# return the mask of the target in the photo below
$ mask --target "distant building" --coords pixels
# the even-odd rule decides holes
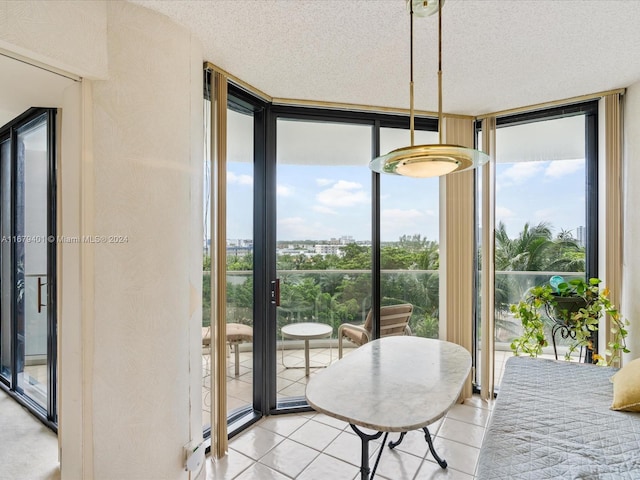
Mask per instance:
[[[329,244],[336,245],[345,245],[350,244],[355,242],[354,238],[351,236],[342,236],[339,238],[334,238],[332,237],[328,242]]]
[[[253,247],[253,240],[251,239],[227,239],[226,243],[228,247],[229,246],[248,247]]]
[[[584,247],[586,244],[586,230],[584,226],[578,226],[576,230],[576,237],[577,241],[580,245]]]
[[[314,249],[316,254],[327,255],[327,254],[340,255],[341,253],[341,246],[333,244],[316,244]]]
[[[253,246],[241,246],[227,245],[227,257],[243,257],[249,254],[253,254]]]

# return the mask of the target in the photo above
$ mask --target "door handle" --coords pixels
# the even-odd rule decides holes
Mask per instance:
[[[46,282],[42,282],[42,277],[38,276],[38,290],[37,297],[38,309],[38,313],[42,313],[42,307],[46,307],[48,305],[42,303],[42,287],[47,285],[47,283]]]
[[[270,298],[271,304],[278,306],[280,306],[280,280],[279,278],[274,281],[271,281],[271,300]]]

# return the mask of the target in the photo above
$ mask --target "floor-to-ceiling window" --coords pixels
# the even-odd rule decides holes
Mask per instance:
[[[337,331],[343,323],[362,324],[377,305],[412,303],[415,308],[410,324],[414,335],[438,337],[438,179],[389,178],[372,173],[367,166],[374,156],[409,143],[408,117],[271,105],[230,84],[226,120],[226,243],[227,247],[226,322],[249,327],[252,337],[227,348],[227,409],[231,436],[241,428],[242,418],[255,419],[257,415],[305,408],[304,391],[307,379],[338,358]],[[209,197],[211,190],[211,166],[205,166],[203,306],[203,335],[207,335],[210,319],[211,251]],[[208,428],[211,408],[211,370],[208,345],[203,350],[203,426]],[[432,119],[416,119],[416,141],[423,143],[435,142],[437,122]],[[358,346],[344,339],[345,355]],[[320,326],[322,333],[305,331]]]
[[[512,339],[522,331],[519,322],[514,319],[509,309],[510,305],[516,303],[526,295],[529,288],[548,282],[552,276],[560,276],[566,280],[578,277],[597,276],[597,103],[584,104],[498,118],[496,134],[495,197],[495,363],[496,385],[500,381],[503,363],[511,354],[509,346]],[[559,352],[563,352],[563,339],[558,336]],[[550,348],[545,354],[556,356]],[[480,379],[478,367],[476,374]]]
[[[226,238],[226,306],[227,340],[226,401],[228,419],[234,419],[261,407],[254,397],[254,383],[258,380],[254,360],[259,335],[253,335],[256,313],[261,311],[253,305],[256,294],[254,286],[255,270],[254,232],[255,226],[254,201],[254,190],[256,186],[254,164],[257,158],[262,158],[263,154],[256,154],[256,136],[260,128],[259,122],[263,111],[259,102],[251,103],[252,98],[239,89],[233,88],[229,93],[226,114],[226,218],[225,222]],[[211,293],[212,257],[216,253],[212,251],[211,225],[212,221],[211,196],[216,193],[212,185],[214,173],[211,163],[211,152],[207,152],[204,165],[203,249],[203,426],[206,431],[210,425],[212,402],[212,366],[210,354],[212,297]],[[206,141],[207,151],[210,145],[210,127],[209,123],[211,103],[207,100],[205,104]],[[264,149],[263,141],[258,147]]]
[[[380,288],[381,305],[408,303],[413,304],[413,312],[409,325],[413,334],[424,337],[439,338],[439,178],[414,178],[389,175],[381,175],[380,180],[380,261],[381,265]],[[410,141],[409,129],[380,128],[380,151],[384,153],[408,145]],[[415,144],[432,144],[438,142],[438,134],[434,131],[415,131]]]
[[[33,108],[0,130],[0,232],[2,236],[0,249],[0,383],[49,424],[54,426],[57,420],[56,407],[56,330],[55,303],[55,133],[55,110]]]
[[[253,403],[253,351],[254,301],[253,297],[254,251],[253,229],[254,225],[253,205],[254,173],[254,118],[253,111],[240,105],[231,96],[227,113],[227,215],[226,222],[227,240],[227,277],[226,321],[235,328],[246,331],[247,336],[242,339],[239,333],[238,340],[230,343],[227,371],[227,411],[230,416],[239,411],[250,408]]]

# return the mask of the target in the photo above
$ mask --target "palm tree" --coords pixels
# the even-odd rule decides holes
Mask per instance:
[[[517,238],[512,239],[508,237],[504,223],[500,222],[497,227],[495,235],[495,259],[497,271],[508,271],[541,272],[546,271],[583,272],[585,268],[585,256],[584,249],[573,236],[570,231],[563,230],[553,239],[551,225],[544,221],[532,227],[527,221]],[[547,280],[546,276],[524,275],[513,275],[498,275],[496,279],[495,294],[496,324],[507,321],[509,305],[524,295],[529,288]]]
[[[554,244],[550,226],[546,221],[532,227],[527,221],[517,238],[511,239],[507,234],[504,222],[499,222],[495,234],[495,265],[496,271],[540,271],[546,269],[548,265],[551,251]],[[513,333],[509,312],[509,305],[522,296],[537,280],[528,275],[524,276],[508,275],[497,275],[495,283],[495,297],[496,327],[509,333]]]
[[[585,248],[579,244],[578,240],[574,238],[570,231],[563,230],[557,235],[553,245],[552,254],[546,270],[551,270],[567,272],[585,272]]]
[[[504,222],[499,222],[495,235],[496,249],[496,269],[511,271],[539,271],[545,269],[549,262],[549,254],[553,244],[551,228],[547,222],[541,222],[532,228],[528,221],[516,239],[509,239]]]

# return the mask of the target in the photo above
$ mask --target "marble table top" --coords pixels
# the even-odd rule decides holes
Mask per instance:
[[[471,357],[469,352],[461,346],[445,341],[409,336],[394,336],[372,341],[358,348],[340,361],[336,362],[310,379],[306,389],[307,401],[315,410],[355,425],[380,431],[403,432],[421,428],[441,418],[457,400],[471,367]]]

